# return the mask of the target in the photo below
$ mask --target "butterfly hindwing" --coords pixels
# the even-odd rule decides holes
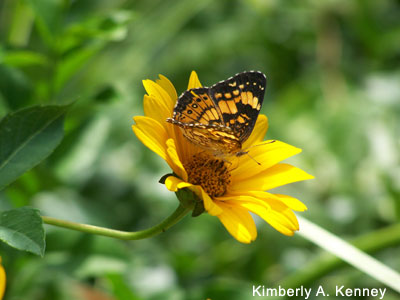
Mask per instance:
[[[254,71],[240,73],[224,81],[222,81],[214,85],[210,89],[210,94],[216,106],[220,110],[224,124],[232,129],[238,138],[242,143],[249,137],[253,129],[263,102],[266,85],[266,78],[263,73]]]

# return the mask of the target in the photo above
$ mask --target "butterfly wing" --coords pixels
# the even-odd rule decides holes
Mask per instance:
[[[209,93],[211,97],[222,116],[222,120],[224,125],[231,128],[241,143],[243,143],[250,135],[256,122],[263,101],[266,85],[266,78],[263,73],[255,71],[246,72],[240,73],[224,81],[219,82],[211,87]]]
[[[173,113],[173,117],[167,119],[167,121],[181,127],[184,136],[193,143],[203,148],[212,152],[216,155],[236,154],[240,151],[242,143],[249,137],[253,129],[262,104],[266,85],[266,80],[265,75],[260,72],[251,71],[241,73],[218,83],[209,88],[199,88],[187,90],[179,97]]]
[[[180,126],[184,136],[193,143],[207,150],[212,152],[216,155],[221,155],[227,153],[236,153],[240,148],[241,144],[231,128],[225,126],[221,113],[210,97],[208,88],[198,88],[185,91],[179,98],[173,112],[173,118],[168,118],[166,121]]]
[[[206,125],[219,124],[223,125],[222,116],[216,108],[208,93],[210,89],[206,88],[197,88],[195,89],[191,89],[186,91],[180,96],[174,109],[173,116],[174,123],[179,123],[188,125],[191,124],[201,124]]]

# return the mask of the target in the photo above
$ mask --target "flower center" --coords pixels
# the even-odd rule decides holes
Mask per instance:
[[[221,159],[216,159],[215,157],[205,153],[206,152],[201,152],[194,155],[193,156],[191,161],[184,165],[185,168],[188,174],[188,181],[193,184],[201,186],[208,195],[212,197],[216,197],[224,195],[230,182],[231,175],[227,167],[225,162]]]

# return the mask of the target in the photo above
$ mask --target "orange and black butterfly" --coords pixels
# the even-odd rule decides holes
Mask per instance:
[[[184,136],[193,143],[217,156],[240,155],[247,152],[242,152],[242,144],[248,139],[255,125],[263,101],[266,85],[266,78],[263,73],[256,71],[248,71],[236,75],[209,87],[191,89],[186,91],[179,97],[173,113],[173,117],[167,119],[167,121],[178,126],[182,129]]]

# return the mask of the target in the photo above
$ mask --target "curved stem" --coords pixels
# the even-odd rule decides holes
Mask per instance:
[[[194,207],[187,206],[183,206],[181,203],[176,210],[167,218],[162,222],[148,229],[140,231],[132,232],[123,231],[85,224],[77,223],[58,219],[46,216],[42,216],[42,221],[46,224],[52,225],[65,228],[83,232],[93,234],[106,236],[126,240],[137,240],[151,237],[165,231],[169,228],[175,224],[187,214]]]

